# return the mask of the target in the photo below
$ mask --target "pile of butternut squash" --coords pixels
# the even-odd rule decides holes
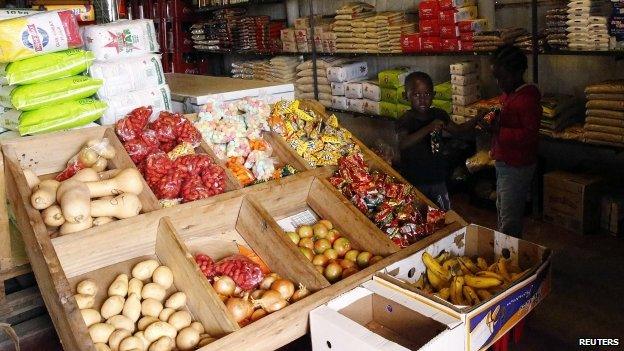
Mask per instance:
[[[31,205],[36,209],[42,211],[43,222],[48,226],[49,233],[58,231],[60,235],[72,233],[108,223],[118,219],[130,218],[139,214],[142,208],[138,195],[143,191],[142,177],[139,171],[133,168],[105,171],[99,166],[82,169],[70,178],[61,182],[54,179],[40,180],[36,174],[30,169],[24,169],[24,174],[31,189]],[[114,148],[102,152],[101,159],[107,160],[115,156]],[[84,153],[96,141],[90,141],[79,153]]]

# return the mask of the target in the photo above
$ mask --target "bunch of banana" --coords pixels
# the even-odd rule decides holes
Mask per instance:
[[[464,256],[452,257],[450,253],[443,250],[436,258],[425,251],[421,257],[427,269],[413,285],[417,288],[427,293],[432,294],[455,305],[472,306],[489,299],[498,292],[503,290],[510,284],[524,276],[529,270],[523,271],[518,267],[502,257],[492,264],[488,265],[487,261],[482,257],[476,257],[476,264],[470,257]]]

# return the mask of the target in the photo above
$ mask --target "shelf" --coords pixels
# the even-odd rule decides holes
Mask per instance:
[[[317,52],[317,56],[322,57],[322,56],[345,57],[361,57],[365,56],[380,57],[406,57],[413,56],[417,57],[444,56],[491,56],[493,52],[463,52],[431,52],[409,53],[325,53]],[[266,53],[244,52],[220,51],[199,50],[195,49],[199,52],[211,54],[231,55],[248,56],[311,56],[313,53],[302,53],[284,52]]]
[[[224,9],[231,8],[244,7],[250,5],[274,4],[283,2],[283,0],[263,0],[265,1],[259,0],[251,0],[249,1],[232,4],[221,5],[213,6],[200,7],[195,9],[195,13],[204,13]]]
[[[362,113],[351,111],[332,108],[329,107],[325,109],[330,112],[340,113],[351,114],[358,117],[370,118],[373,119],[385,121],[395,122],[399,119],[385,116],[377,115]]]
[[[609,57],[624,58],[624,51],[617,51],[613,50],[605,51],[575,51],[569,50],[571,51],[549,51],[538,54],[540,55],[555,56],[559,55],[566,56],[602,56]]]

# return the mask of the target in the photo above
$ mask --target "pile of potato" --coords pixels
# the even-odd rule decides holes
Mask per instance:
[[[115,150],[108,143],[107,139],[89,141],[79,153],[72,158],[64,174],[73,168],[77,172],[72,172],[70,177],[66,180],[48,179],[42,181],[29,169],[24,169],[24,174],[31,189],[31,204],[34,208],[42,211],[43,220],[51,233],[58,230],[61,235],[68,234],[121,219],[137,216],[143,208],[138,196],[143,190],[142,177],[138,170],[132,168],[121,170],[104,171],[108,159],[112,159],[115,155]],[[80,161],[86,151],[96,154],[97,162],[91,167],[83,168],[84,164]],[[93,149],[87,145],[103,145],[107,146]]]
[[[155,260],[145,260],[133,266],[130,281],[125,273],[118,275],[108,288],[108,297],[103,303],[99,310],[93,308],[95,297],[98,291],[97,283],[89,278],[77,284],[75,297],[92,340],[99,351],[132,351],[136,350],[149,351],[194,350],[216,340],[206,333],[202,324],[192,320],[192,316],[185,309],[187,297],[184,292],[176,292],[167,297],[167,290],[173,286],[174,278],[171,269]]]

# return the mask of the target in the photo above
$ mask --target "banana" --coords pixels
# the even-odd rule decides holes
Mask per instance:
[[[484,271],[488,269],[488,267],[487,263],[485,259],[481,257],[478,257],[477,260],[477,266],[478,266],[480,270]]]
[[[427,269],[426,274],[427,272],[427,278],[432,287],[436,290],[439,290],[445,287],[449,287],[450,282],[449,280],[445,280],[437,275],[436,273],[431,270]]]
[[[450,258],[450,252],[446,251],[447,250],[442,250],[439,255],[435,257],[435,260],[439,262],[441,264]]]
[[[456,258],[450,258],[448,259],[442,263],[442,267],[450,271],[452,266],[456,265],[458,262]]]
[[[424,263],[428,270],[431,270],[436,274],[443,279],[447,280],[451,280],[451,275],[449,271],[443,268],[441,264],[427,252],[424,252],[422,256],[423,263]]]
[[[450,289],[451,288],[447,287],[442,289],[441,290],[434,294],[435,295],[444,300],[447,300],[448,302],[450,295]]]
[[[502,281],[506,279],[500,274],[494,272],[488,271],[481,271],[477,273],[476,276],[481,277],[488,277],[495,278]]]
[[[490,299],[493,295],[487,290],[483,289],[478,289],[477,288],[476,293],[480,299],[485,301],[486,300]]]
[[[500,257],[497,263],[499,272],[506,282],[511,282],[512,280],[511,275],[508,273],[507,268],[506,260],[502,257]]]
[[[482,289],[486,289],[488,288],[500,286],[503,282],[497,278],[489,277],[476,276],[470,275],[465,275],[463,278],[465,284],[473,288]]]
[[[463,294],[466,299],[469,303],[471,305],[475,305],[480,303],[481,302],[474,289],[466,285],[465,284],[462,288]]]
[[[414,286],[419,289],[423,290],[424,286],[424,281],[425,275],[423,274],[425,273],[421,274],[418,280],[413,283]]]
[[[422,291],[429,294],[433,294],[434,290],[434,289],[428,280],[425,280],[424,286],[422,290],[424,290]]]
[[[463,273],[463,275],[470,275],[474,273],[458,258],[457,259],[458,264],[457,264]]]
[[[451,285],[450,292],[451,302],[455,305],[465,305],[465,303],[463,297],[463,292],[462,288],[464,284],[464,278],[462,277],[455,277]]]
[[[493,272],[497,272],[498,271],[498,267],[497,262],[495,262],[487,268],[487,271]]]
[[[460,263],[465,266],[466,266],[466,268],[474,274],[481,270],[472,262],[472,261],[469,257],[465,256],[461,257],[459,257],[457,258]]]

